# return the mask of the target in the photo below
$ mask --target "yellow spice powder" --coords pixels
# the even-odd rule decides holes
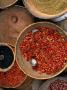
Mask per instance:
[[[43,13],[51,15],[60,13],[67,8],[67,0],[31,0],[34,5],[37,9]]]

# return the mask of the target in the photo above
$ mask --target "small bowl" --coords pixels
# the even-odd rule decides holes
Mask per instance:
[[[27,87],[31,84],[33,79],[29,77],[26,75],[25,76],[22,82],[22,79],[21,81],[18,85],[17,83],[15,86],[6,85],[8,86],[5,85],[6,83],[3,85],[0,86],[3,88],[9,88],[7,89],[12,88],[17,90],[21,90]],[[23,73],[24,73],[24,72],[23,71]]]
[[[21,43],[24,39],[25,35],[29,32],[33,30],[39,26],[43,26],[46,27],[44,26],[58,30],[58,32],[66,37],[65,33],[63,31],[63,29],[62,29],[58,26],[52,23],[48,22],[37,22],[39,23],[35,23],[30,25],[22,31],[23,32],[19,35],[16,46],[16,50],[17,62],[20,68],[24,73],[33,78],[40,79],[46,79],[54,77],[58,75],[66,69],[67,65],[65,62],[65,65],[61,70],[56,73],[51,75],[46,75],[48,74],[42,73],[42,74],[38,72],[33,70],[31,65],[29,61],[28,63],[24,58],[23,55],[22,55],[19,47]]]
[[[13,49],[9,44],[5,43],[0,43],[0,72],[6,72],[10,69],[12,69],[10,68],[14,65],[15,59],[15,55]],[[11,61],[10,62],[10,60],[11,60]]]

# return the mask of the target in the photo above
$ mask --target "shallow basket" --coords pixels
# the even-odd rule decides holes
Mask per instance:
[[[52,28],[58,30],[59,33],[63,35],[64,35],[65,39],[66,37],[66,36],[64,32],[63,33],[63,29],[62,29],[58,26],[52,23],[48,22],[37,22],[39,23],[35,23],[30,25],[22,31],[23,32],[19,35],[16,46],[16,50],[17,62],[20,68],[24,73],[33,78],[40,79],[46,79],[54,77],[58,75],[65,70],[67,66],[65,62],[65,64],[63,68],[59,71],[54,74],[50,75],[45,74],[47,73],[42,73],[42,74],[32,69],[32,67],[30,63],[31,62],[27,62],[24,58],[23,55],[22,55],[19,47],[21,43],[24,39],[25,35],[29,32],[33,30],[39,26],[47,27]]]

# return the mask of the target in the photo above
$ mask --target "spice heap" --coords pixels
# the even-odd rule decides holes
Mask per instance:
[[[19,47],[22,55],[24,56],[25,60],[27,60],[29,63],[32,59],[32,58],[36,60],[37,64],[35,67],[31,67],[33,68],[33,70],[41,72],[39,73],[53,74],[57,72],[63,68],[66,62],[67,58],[67,41],[66,41],[64,36],[59,33],[59,31],[52,28],[46,27],[39,27],[35,28],[36,29],[30,31],[25,37],[24,39],[21,43]],[[35,30],[36,32],[33,31]]]
[[[24,74],[20,69],[17,64],[16,61],[14,65],[9,71],[5,72],[0,72],[0,87],[15,87],[21,84],[22,84],[22,83],[24,80],[26,76]]]
[[[50,84],[49,89],[47,90],[67,90],[67,81],[58,79],[59,80],[56,80]]]

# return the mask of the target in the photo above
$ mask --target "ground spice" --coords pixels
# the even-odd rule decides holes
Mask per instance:
[[[18,85],[22,84],[23,80],[24,80],[26,75],[23,75],[25,74],[21,71],[16,62],[15,63],[14,65],[9,71],[5,72],[0,72],[0,87],[5,87],[3,86],[8,87],[14,87]]]
[[[55,0],[57,1],[53,0],[31,0],[33,1],[30,0],[36,9],[37,10],[43,13],[50,15],[52,15],[60,13],[63,11],[67,9],[67,0]]]
[[[64,65],[67,60],[67,42],[64,37],[64,36],[57,32],[59,31],[56,30],[51,28],[45,27],[38,27],[36,28],[38,31],[34,33],[32,31],[27,34],[24,39],[21,43],[19,47],[20,47],[20,50],[22,54],[25,58],[28,62],[29,61],[33,58],[37,61],[37,66],[33,67],[33,69],[40,72],[41,73],[51,74],[55,73],[61,69],[62,69]]]
[[[48,89],[49,90],[67,90],[67,81],[58,79],[59,80],[56,80],[50,84],[50,85]]]

